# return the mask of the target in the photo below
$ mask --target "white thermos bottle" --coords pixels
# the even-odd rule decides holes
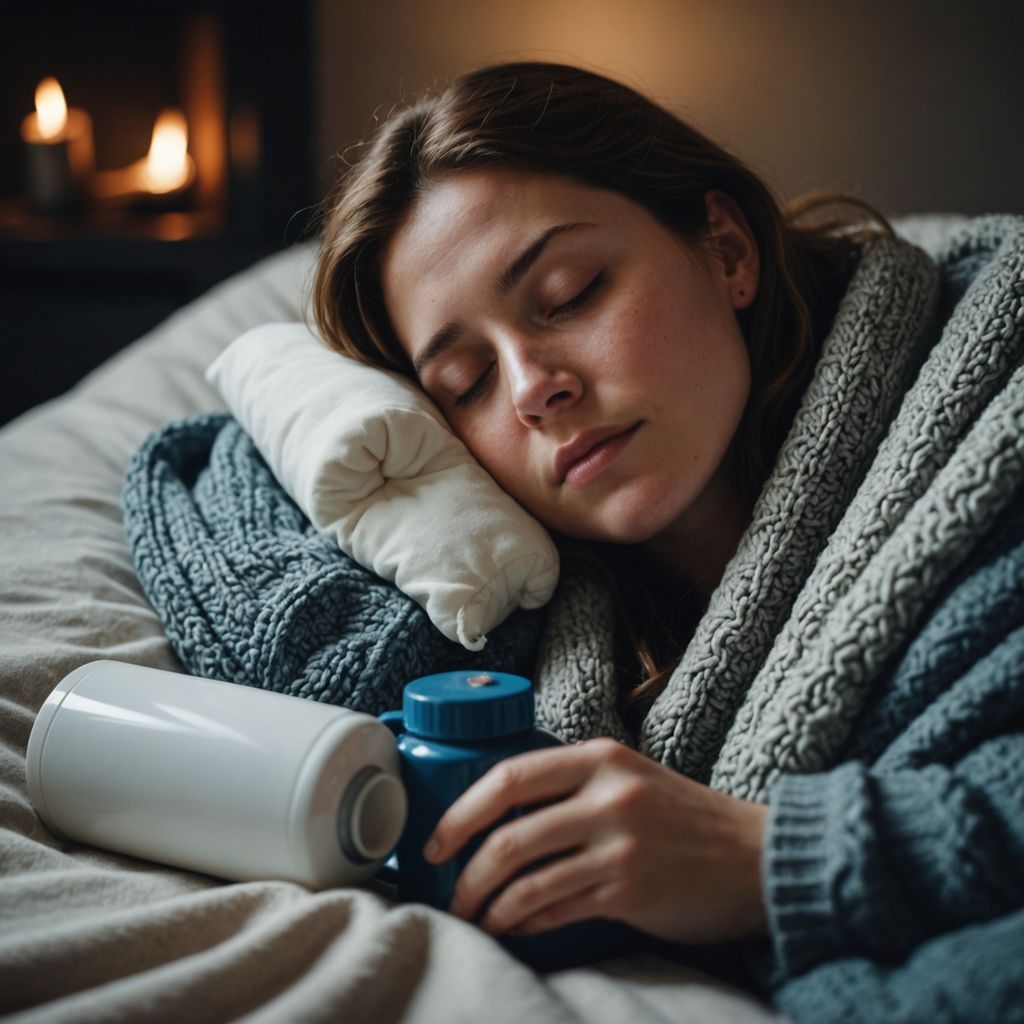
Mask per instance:
[[[371,715],[259,689],[110,661],[95,661],[72,672],[59,683],[44,703],[31,731],[26,757],[29,795],[39,815],[50,828],[70,839],[233,880],[284,879],[319,889],[371,879],[397,843],[405,823],[407,808],[394,736],[386,726]]]

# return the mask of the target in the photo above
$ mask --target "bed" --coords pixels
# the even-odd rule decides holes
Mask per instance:
[[[690,950],[670,958],[645,952],[542,974],[534,972],[473,926],[425,905],[396,903],[384,887],[371,885],[316,893],[284,881],[231,883],[60,841],[37,819],[27,796],[24,753],[35,714],[54,684],[86,661],[104,658],[182,671],[137,581],[123,534],[120,500],[126,465],[147,434],[165,421],[224,406],[202,373],[229,341],[261,322],[299,319],[315,253],[308,244],[275,255],[216,288],[100,367],[67,394],[29,412],[0,430],[0,958],[0,1010],[24,1021],[142,1020],[395,1021],[694,1021],[744,1024],[783,1019],[758,997],[728,982]],[[899,232],[928,249],[961,219],[954,216],[922,216],[900,220]]]

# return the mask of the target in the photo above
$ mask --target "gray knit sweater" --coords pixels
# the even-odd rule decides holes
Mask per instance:
[[[971,221],[930,256],[900,239],[870,245],[843,299],[811,382],[745,535],[671,679],[633,737],[618,714],[610,599],[569,560],[547,613],[517,614],[506,624],[492,654],[520,668],[531,651],[540,722],[569,741],[609,734],[714,787],[771,805],[764,869],[771,942],[745,950],[781,1006],[797,1020],[1010,1020],[1024,1005],[1024,558],[1021,516],[1024,473],[1024,219],[1006,216]],[[393,589],[365,576],[311,532],[232,420],[209,417],[171,426],[151,438],[132,465],[125,494],[126,521],[139,575],[187,669],[334,701],[376,712],[395,705],[401,680],[458,657]]]

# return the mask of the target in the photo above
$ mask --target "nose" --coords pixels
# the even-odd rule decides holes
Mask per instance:
[[[583,384],[579,375],[557,351],[555,345],[547,343],[540,352],[537,346],[527,343],[508,345],[505,351],[506,373],[513,405],[521,422],[528,427],[535,428],[572,407],[583,395]]]

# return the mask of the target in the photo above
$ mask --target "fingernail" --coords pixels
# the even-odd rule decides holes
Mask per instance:
[[[440,851],[440,845],[436,839],[431,838],[426,844],[423,850],[423,855],[426,860],[433,861]]]

